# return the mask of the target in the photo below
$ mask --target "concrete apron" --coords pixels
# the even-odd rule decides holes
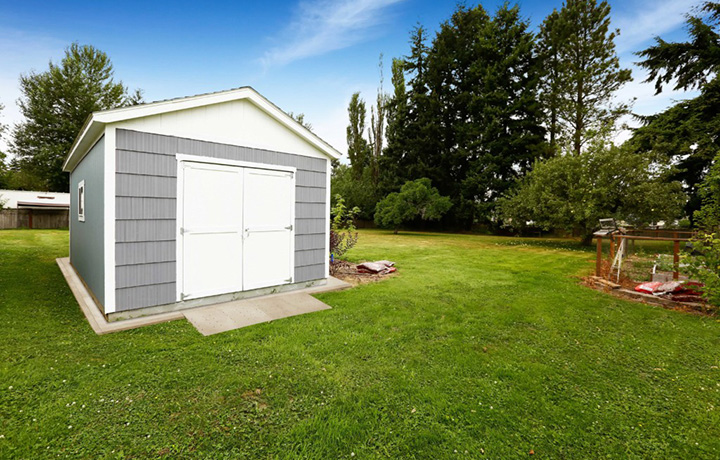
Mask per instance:
[[[206,336],[277,319],[323,310],[330,309],[328,305],[314,298],[310,294],[340,290],[350,288],[350,284],[332,277],[327,280],[327,284],[289,292],[221,303],[179,311],[175,311],[119,321],[108,322],[104,315],[71,265],[68,258],[57,258],[57,262],[68,284],[91,327],[98,335],[127,330],[154,324],[186,318],[200,333]]]

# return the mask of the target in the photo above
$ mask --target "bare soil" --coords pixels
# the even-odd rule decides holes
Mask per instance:
[[[331,275],[353,285],[365,284],[380,281],[395,276],[397,272],[386,274],[380,274],[364,273],[358,272],[356,266],[359,264],[352,263],[342,260],[338,260],[331,264],[330,269]]]

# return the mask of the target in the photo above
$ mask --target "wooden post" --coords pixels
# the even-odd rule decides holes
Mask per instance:
[[[33,210],[31,209],[29,209],[29,229],[33,229]]]
[[[597,245],[596,266],[596,276],[600,277],[601,275],[602,250],[602,238],[601,236],[597,236]]]
[[[611,234],[610,238],[610,242],[609,251],[611,265],[613,263],[615,255],[615,236]]]
[[[673,279],[678,281],[679,277],[679,240],[675,239],[677,240],[674,240],[674,246],[673,251],[674,259],[673,270],[674,268],[673,275]]]

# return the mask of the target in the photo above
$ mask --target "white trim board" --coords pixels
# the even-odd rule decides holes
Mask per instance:
[[[116,260],[115,256],[116,230],[116,132],[114,127],[107,127],[104,131],[104,156],[103,160],[104,170],[104,199],[103,236],[105,249],[104,254],[104,277],[105,285],[104,314],[116,312]]]
[[[203,156],[184,154],[179,153],[175,155],[178,162],[186,161],[191,162],[213,164],[242,167],[244,168],[261,169],[290,172],[294,174],[296,173],[296,168],[287,166],[274,165],[263,163],[259,163],[244,161],[225,159]]]

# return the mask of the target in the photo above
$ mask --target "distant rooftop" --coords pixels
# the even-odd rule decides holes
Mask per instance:
[[[69,208],[70,204],[70,194],[66,193],[35,191],[7,190],[0,190],[0,201],[4,202],[3,208],[29,208],[33,207],[44,208]]]

